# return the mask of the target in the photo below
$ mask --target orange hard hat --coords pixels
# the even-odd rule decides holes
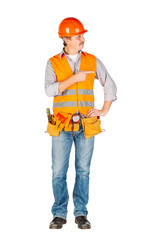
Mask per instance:
[[[84,33],[88,31],[89,30],[84,29],[84,27],[82,23],[77,19],[72,17],[67,18],[63,19],[59,26],[58,32],[59,36],[59,38],[66,37],[64,36],[68,37],[76,35],[79,35]]]

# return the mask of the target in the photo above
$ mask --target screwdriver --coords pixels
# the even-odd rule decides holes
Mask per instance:
[[[52,123],[52,118],[50,114],[50,109],[48,107],[46,110],[49,123],[53,124]]]

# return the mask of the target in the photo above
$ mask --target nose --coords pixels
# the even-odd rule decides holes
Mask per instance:
[[[81,38],[84,42],[85,40],[84,35],[81,35]]]

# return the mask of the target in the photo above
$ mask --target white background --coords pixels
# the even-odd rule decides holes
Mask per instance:
[[[86,239],[97,238],[113,240],[160,239],[160,159],[159,148],[160,130],[159,126],[160,118],[159,114],[160,48],[160,36],[159,25],[160,19],[158,1],[139,0],[71,1],[35,0],[21,1],[16,0],[1,2],[0,11],[1,34],[0,41],[0,98],[1,123],[0,128],[1,145],[0,188],[0,219],[1,239],[67,239]],[[58,25],[65,17],[77,17],[88,31],[84,36],[86,41],[83,50],[95,55],[104,63],[109,73],[117,85],[117,100],[112,105],[108,114],[102,118],[102,127],[107,130],[96,137],[94,154],[92,159],[90,181],[90,197],[88,207],[88,218],[92,226],[91,230],[80,230],[74,222],[72,194],[75,176],[74,163],[74,147],[73,145],[68,174],[68,186],[70,198],[68,209],[68,223],[60,230],[49,230],[49,223],[52,219],[51,208],[53,201],[51,178],[51,139],[45,131],[47,126],[46,107],[52,108],[52,98],[45,96],[44,85],[45,68],[48,59],[62,50],[62,40],[57,37]],[[95,88],[96,108],[100,109],[103,105],[103,89],[96,79]]]

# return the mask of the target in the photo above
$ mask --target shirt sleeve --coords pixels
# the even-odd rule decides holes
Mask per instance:
[[[96,70],[96,74],[95,78],[98,79],[103,87],[104,91],[104,101],[108,101],[113,100],[113,101],[117,100],[117,95],[116,97],[117,92],[117,88],[115,83],[113,79],[112,79],[103,63],[97,58],[96,59],[96,64],[97,62]]]
[[[48,97],[60,96],[61,94],[58,90],[59,85],[59,81],[58,83],[57,80],[56,75],[51,64],[50,59],[49,59],[46,66],[45,75],[45,92]]]

